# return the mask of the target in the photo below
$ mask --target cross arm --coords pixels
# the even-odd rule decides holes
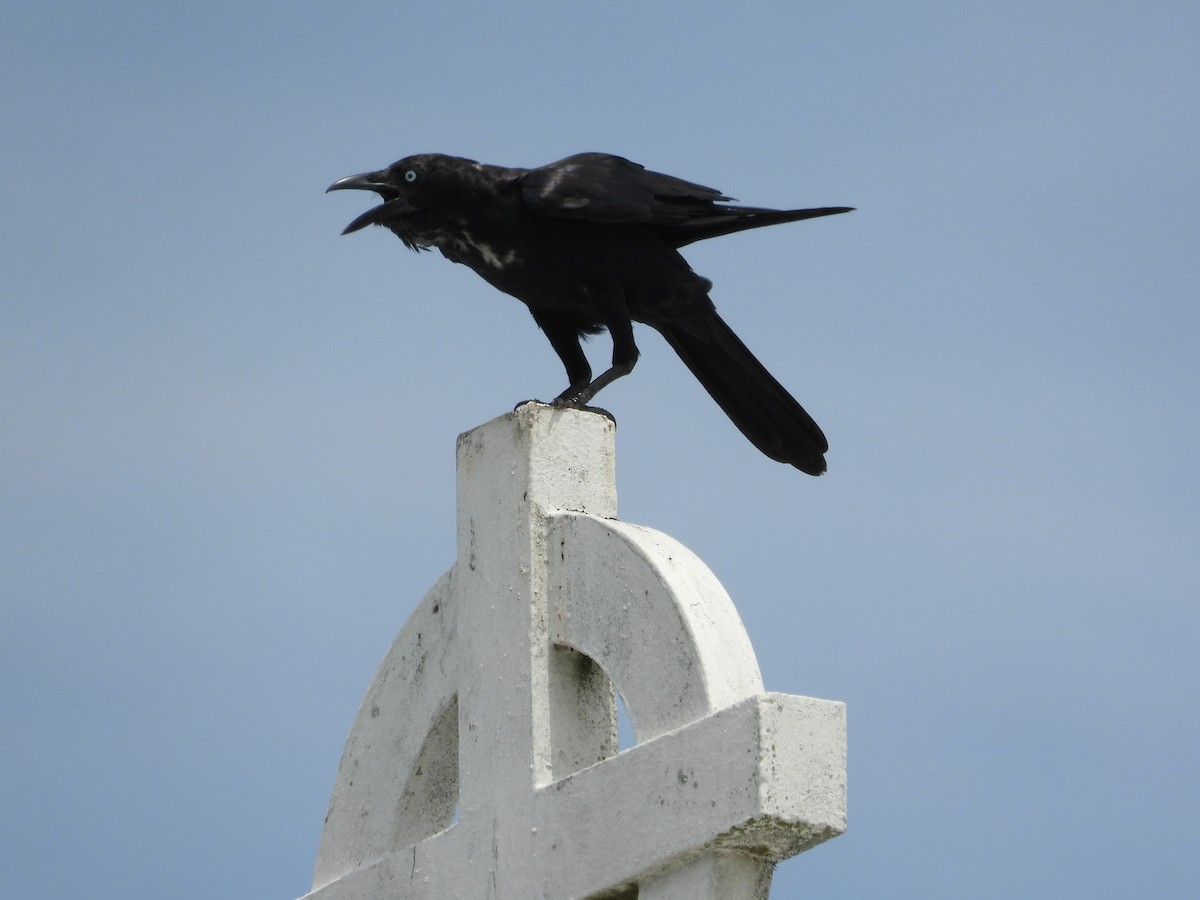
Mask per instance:
[[[846,821],[846,740],[844,703],[768,692],[750,698],[539,789],[534,801],[534,857],[544,876],[552,878],[555,896],[583,896],[597,883],[635,881],[653,873],[656,861],[710,849],[739,849],[772,861],[781,860],[844,832]]]

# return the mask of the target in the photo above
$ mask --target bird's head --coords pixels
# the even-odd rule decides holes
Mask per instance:
[[[327,188],[327,192],[350,189],[375,191],[383,202],[355,218],[341,233],[348,234],[373,224],[385,226],[398,235],[410,247],[426,247],[436,242],[438,234],[455,207],[469,194],[483,167],[475,161],[437,154],[420,154],[402,159],[382,170],[341,178]]]

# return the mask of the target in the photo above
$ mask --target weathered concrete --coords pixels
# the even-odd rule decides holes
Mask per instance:
[[[636,884],[641,900],[766,898],[771,864],[836,835],[845,829],[845,709],[841,703],[764,692],[754,653],[735,609],[712,573],[686,548],[657,531],[616,521],[614,427],[599,414],[529,404],[460,437],[458,448],[458,561],[420,602],[378,670],[347,740],[319,850],[310,900],[379,900],[390,898],[560,898],[628,895]],[[638,745],[617,754],[615,691],[625,699]]]

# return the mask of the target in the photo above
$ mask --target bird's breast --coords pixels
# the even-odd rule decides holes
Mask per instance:
[[[479,272],[489,269],[499,272],[516,265],[522,265],[524,261],[518,254],[516,248],[476,238],[471,232],[465,230],[453,235],[447,235],[438,240],[438,246],[448,258],[467,265]]]

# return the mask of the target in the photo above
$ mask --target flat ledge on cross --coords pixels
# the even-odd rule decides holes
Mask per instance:
[[[458,561],[424,597],[387,653],[352,725],[333,789],[308,900],[610,898],[649,900],[765,900],[773,864],[844,832],[846,781],[845,706],[835,702],[764,691],[754,652],[731,600],[706,566],[685,547],[659,531],[616,521],[614,423],[595,412],[530,403],[459,437],[457,455]],[[638,743],[618,754],[616,693],[624,699]]]

